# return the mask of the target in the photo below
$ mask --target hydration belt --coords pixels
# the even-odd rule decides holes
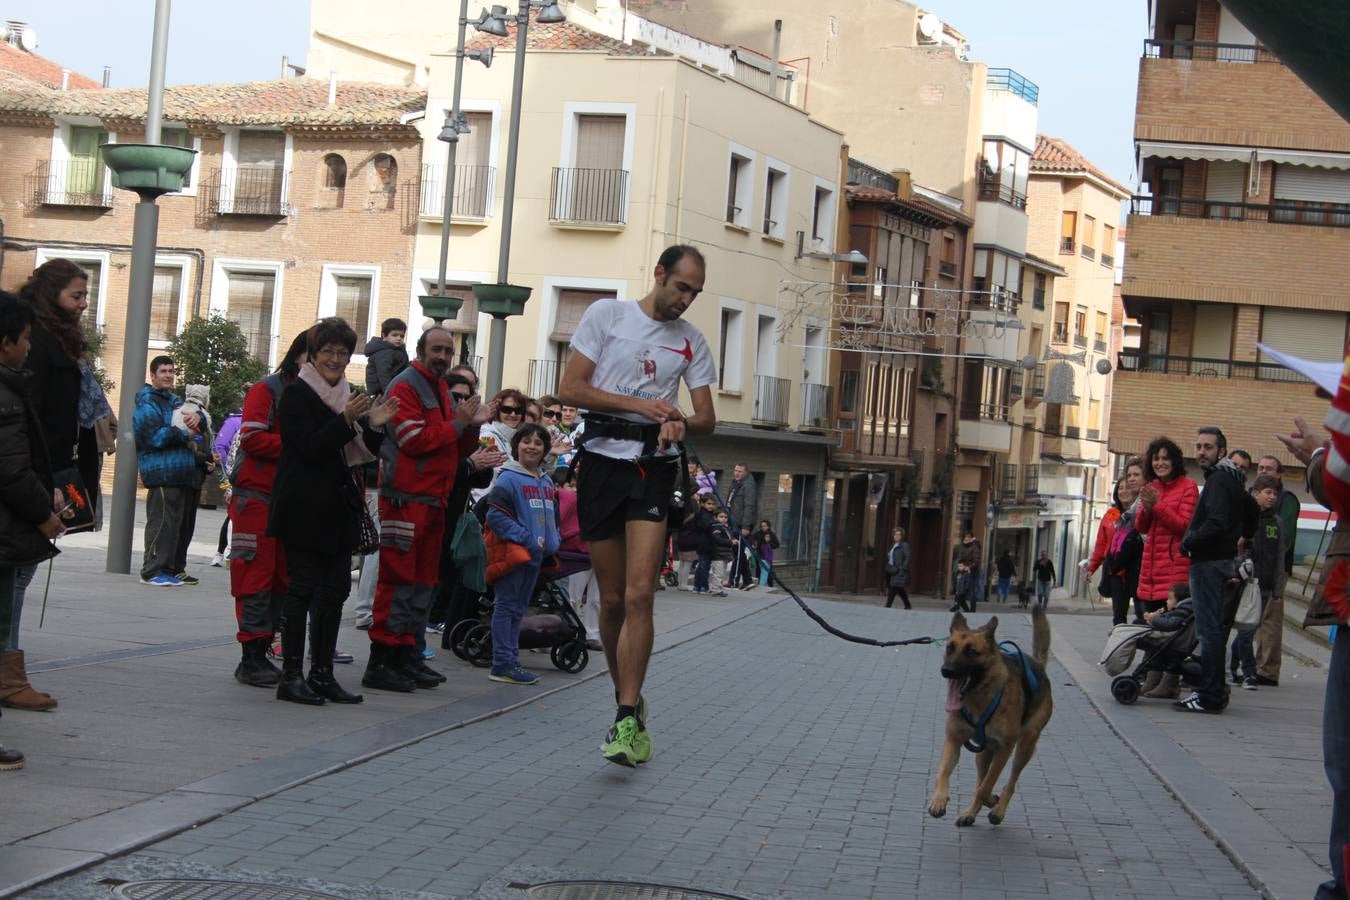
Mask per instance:
[[[636,422],[611,415],[587,412],[583,416],[584,425],[580,438],[574,442],[577,449],[582,449],[586,443],[595,438],[608,438],[622,440],[640,441],[643,445],[642,456],[651,456],[658,448],[661,424]]]

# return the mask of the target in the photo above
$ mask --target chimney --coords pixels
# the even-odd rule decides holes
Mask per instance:
[[[772,45],[769,87],[768,94],[776,98],[777,94],[780,67],[779,59],[781,51],[782,29],[782,20],[777,18],[774,22],[774,31]]]
[[[62,68],[62,73],[60,90],[65,91],[69,90],[70,70]]]
[[[896,169],[891,172],[897,183],[896,195],[898,199],[907,200],[912,197],[912,183],[910,170],[906,169]]]
[[[26,27],[26,23],[14,20],[6,20],[6,37],[7,41],[11,46],[22,47],[21,39]]]
[[[336,106],[336,101],[338,82],[338,77],[336,72],[330,70],[329,79],[328,106]]]
[[[102,87],[106,88],[110,86],[111,76],[111,67],[106,65],[103,67],[102,82]]]

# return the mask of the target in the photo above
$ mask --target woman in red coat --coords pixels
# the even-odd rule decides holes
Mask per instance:
[[[1135,527],[1145,538],[1137,596],[1146,612],[1164,608],[1170,586],[1188,580],[1190,560],[1181,553],[1181,542],[1199,497],[1198,487],[1185,473],[1183,451],[1168,438],[1158,438],[1150,443],[1145,458],[1147,484],[1140,491],[1140,508]]]

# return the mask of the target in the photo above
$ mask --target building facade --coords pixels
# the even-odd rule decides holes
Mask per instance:
[[[1308,359],[1342,359],[1350,305],[1344,293],[1350,261],[1350,126],[1265,48],[1217,1],[1164,2],[1150,4],[1150,33],[1141,62],[1134,135],[1141,169],[1141,192],[1132,199],[1122,292],[1125,314],[1141,322],[1140,346],[1120,352],[1111,423],[1110,449],[1125,456],[1141,453],[1151,438],[1164,433],[1186,448],[1198,424],[1218,424],[1226,431],[1230,447],[1276,456],[1292,469],[1285,481],[1296,484],[1301,468],[1271,436],[1298,415],[1318,423],[1326,409],[1306,380],[1273,363],[1257,346],[1257,340]]]

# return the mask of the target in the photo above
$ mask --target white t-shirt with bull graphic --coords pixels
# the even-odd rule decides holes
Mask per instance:
[[[652,400],[663,400],[678,405],[681,377],[691,391],[717,383],[717,373],[712,354],[703,335],[696,327],[682,319],[666,322],[654,320],[642,311],[637,302],[605,299],[592,303],[584,313],[571,342],[573,350],[596,363],[596,368],[590,382],[593,387],[615,394]],[[642,455],[642,442],[607,438],[596,438],[586,443],[587,450],[618,459],[634,459]],[[650,425],[651,421],[637,414],[617,413],[618,417]]]

